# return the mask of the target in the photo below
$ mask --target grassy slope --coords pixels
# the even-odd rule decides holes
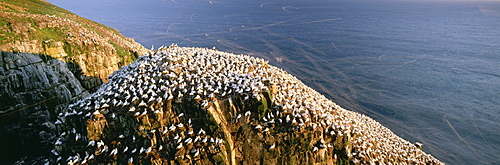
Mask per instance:
[[[31,51],[25,50],[31,53],[40,53],[51,56],[69,63],[75,63],[82,66],[84,75],[99,77],[106,79],[109,74],[120,67],[128,64],[136,59],[138,55],[145,54],[147,50],[139,44],[130,39],[123,36],[116,30],[99,23],[83,18],[57,6],[51,4],[43,0],[4,0],[0,2],[0,51],[24,51],[20,49],[24,43],[34,44]],[[61,57],[61,50],[67,54]]]
[[[99,23],[86,19],[74,14],[69,11],[62,8],[58,7],[43,0],[5,0],[2,2],[0,2],[0,11],[19,13],[30,14],[53,15],[60,18],[64,18],[69,19],[81,24],[90,30],[95,31],[99,33],[103,33],[97,27],[103,28],[107,30],[111,31],[124,38],[116,29],[111,28]],[[6,23],[3,19],[1,23]]]
[[[3,0],[0,4],[0,12],[4,12],[24,14],[31,14],[50,15],[61,18],[70,20],[78,23],[88,30],[93,31],[100,35],[100,36],[107,37],[106,33],[113,33],[122,38],[127,38],[122,35],[117,30],[96,22],[81,17],[69,11],[49,3],[43,0]],[[45,39],[53,39],[56,41],[61,41],[63,36],[66,35],[62,32],[66,29],[59,29],[36,29],[35,34],[29,39],[36,39],[42,41]],[[0,44],[7,43],[11,43],[23,37],[15,33],[10,33],[0,28]],[[128,50],[119,43],[111,40],[109,43],[115,47],[119,56],[129,56],[130,54]],[[9,24],[8,18],[2,18],[0,21],[0,27],[4,26]],[[24,17],[19,18],[15,21],[23,22],[30,20],[34,26],[34,20]],[[127,60],[122,62],[126,64],[134,60],[130,58],[126,58]]]

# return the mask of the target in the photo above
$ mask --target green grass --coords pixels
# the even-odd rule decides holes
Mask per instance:
[[[89,30],[94,31],[99,35],[103,36],[104,31],[100,30],[100,28],[110,31],[121,37],[124,37],[117,30],[104,25],[81,17],[69,11],[56,6],[42,0],[4,0],[1,2],[8,4],[16,6],[16,7],[0,4],[0,11],[10,12],[17,13],[30,14],[53,15],[57,17],[62,18],[68,19],[80,24],[85,28]],[[9,22],[4,19],[5,18],[1,18],[0,26],[6,26],[4,25]],[[22,18],[18,17],[16,21],[22,21],[20,22],[27,21]],[[49,37],[55,39],[51,33],[47,33]],[[10,37],[5,37],[3,38],[7,39]]]
[[[61,30],[56,28],[56,29],[45,28],[43,29],[36,29],[35,34],[36,39],[40,41],[45,41],[51,39],[55,40],[56,41],[62,41],[63,38],[60,36],[62,36],[62,32]],[[44,37],[41,37],[42,36]]]
[[[105,39],[116,50],[116,54],[107,52],[109,56],[118,56],[120,59],[118,63],[119,67],[129,64],[137,59],[137,55],[133,53],[138,50],[130,50],[119,44],[115,37],[117,36],[122,39],[128,40],[116,30],[99,23],[89,20],[74,14],[69,11],[56,6],[42,0],[0,0],[0,45],[6,45],[10,44],[15,46],[17,41],[23,42],[30,41],[35,41],[43,46],[45,52],[53,49],[45,49],[55,47],[54,42],[62,42],[64,50],[68,56],[63,57],[66,62],[75,62],[74,56],[85,55],[90,52],[98,51],[109,51],[104,49],[110,45],[102,45],[103,43],[91,41],[90,46],[81,43],[90,39]],[[46,23],[50,24],[55,18],[46,17],[46,15],[58,17],[58,18],[70,20],[78,24],[73,26],[71,22],[47,27],[40,23]],[[94,32],[101,37],[93,36],[81,36],[80,33],[81,28]],[[89,65],[86,70],[93,74],[95,65]],[[18,49],[7,46],[9,50],[2,51],[14,51]]]
[[[24,10],[23,11],[18,8],[6,7],[12,10],[8,11],[10,12],[26,13],[37,14],[42,14],[57,15],[61,13],[63,13],[72,14],[72,13],[49,3],[41,0],[3,0],[3,2],[9,4],[14,5],[19,7]]]
[[[123,66],[128,64],[136,60],[136,57],[122,47],[115,43],[111,41],[108,42],[115,48],[115,49],[119,57],[122,58],[121,63],[120,61],[119,66]]]

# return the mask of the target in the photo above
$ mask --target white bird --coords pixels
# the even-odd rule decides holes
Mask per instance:
[[[128,159],[128,163],[131,164],[133,163],[133,157],[131,157]]]
[[[147,107],[147,105],[142,99],[139,105],[139,107],[144,106],[142,107]]]
[[[56,156],[59,156],[59,154],[54,148],[52,151],[51,149],[52,154]]]
[[[111,151],[109,156],[114,155],[116,155],[118,153],[118,149],[116,148]]]
[[[174,125],[170,126],[169,129],[170,131],[174,131],[176,128],[176,126]]]
[[[176,142],[177,144],[181,143],[183,139],[182,138],[178,138]]]
[[[80,133],[77,133],[75,136],[75,141],[78,141],[79,140],[81,136]]]
[[[193,157],[197,157],[199,155],[200,151],[198,150],[197,149]]]
[[[93,140],[89,141],[89,142],[87,146],[95,146],[95,142],[96,141]]]
[[[109,105],[105,103],[105,104],[102,105],[101,108],[105,108],[109,107]]]
[[[62,143],[59,139],[57,140],[56,141],[54,145],[61,145]]]
[[[189,138],[184,141],[186,144],[189,144],[193,141],[191,140],[193,139]]]
[[[201,130],[197,133],[200,135],[206,134],[205,133],[205,131],[203,129],[199,129]]]
[[[275,144],[272,144],[269,149],[274,149],[275,148]]]
[[[268,122],[268,123],[273,124],[275,123],[274,119],[273,119]]]
[[[57,119],[57,120],[54,124],[58,125],[56,124],[62,124],[61,120]]]
[[[197,135],[194,141],[195,142],[197,142],[202,139],[198,136]]]
[[[104,147],[101,152],[102,153],[104,153],[108,151],[109,150],[108,146],[104,145]]]
[[[100,114],[99,110],[95,110],[93,114],[96,115]]]

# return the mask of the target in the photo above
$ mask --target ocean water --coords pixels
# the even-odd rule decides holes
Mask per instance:
[[[134,39],[148,48],[176,43],[180,46],[213,47],[223,51],[248,54],[269,60],[270,64],[283,68],[346,109],[368,115],[392,130],[398,135],[412,142],[420,142],[424,144],[423,150],[448,164],[500,164],[500,2],[428,1],[342,1],[320,0],[309,1],[299,0],[275,1],[251,0],[216,0],[212,1],[196,0],[90,0],[86,1],[68,0],[48,0],[48,1],[82,16],[117,29],[126,36]]]

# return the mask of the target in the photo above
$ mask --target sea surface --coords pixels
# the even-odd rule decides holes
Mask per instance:
[[[262,58],[294,75],[344,108],[368,115],[410,142],[420,142],[424,144],[423,150],[448,164],[500,164],[500,2],[428,1],[381,1],[279,0],[273,1],[259,0],[94,0],[47,0],[84,17],[117,29],[125,36],[133,38],[147,48],[176,43],[180,46],[213,47],[223,51],[248,54]]]

